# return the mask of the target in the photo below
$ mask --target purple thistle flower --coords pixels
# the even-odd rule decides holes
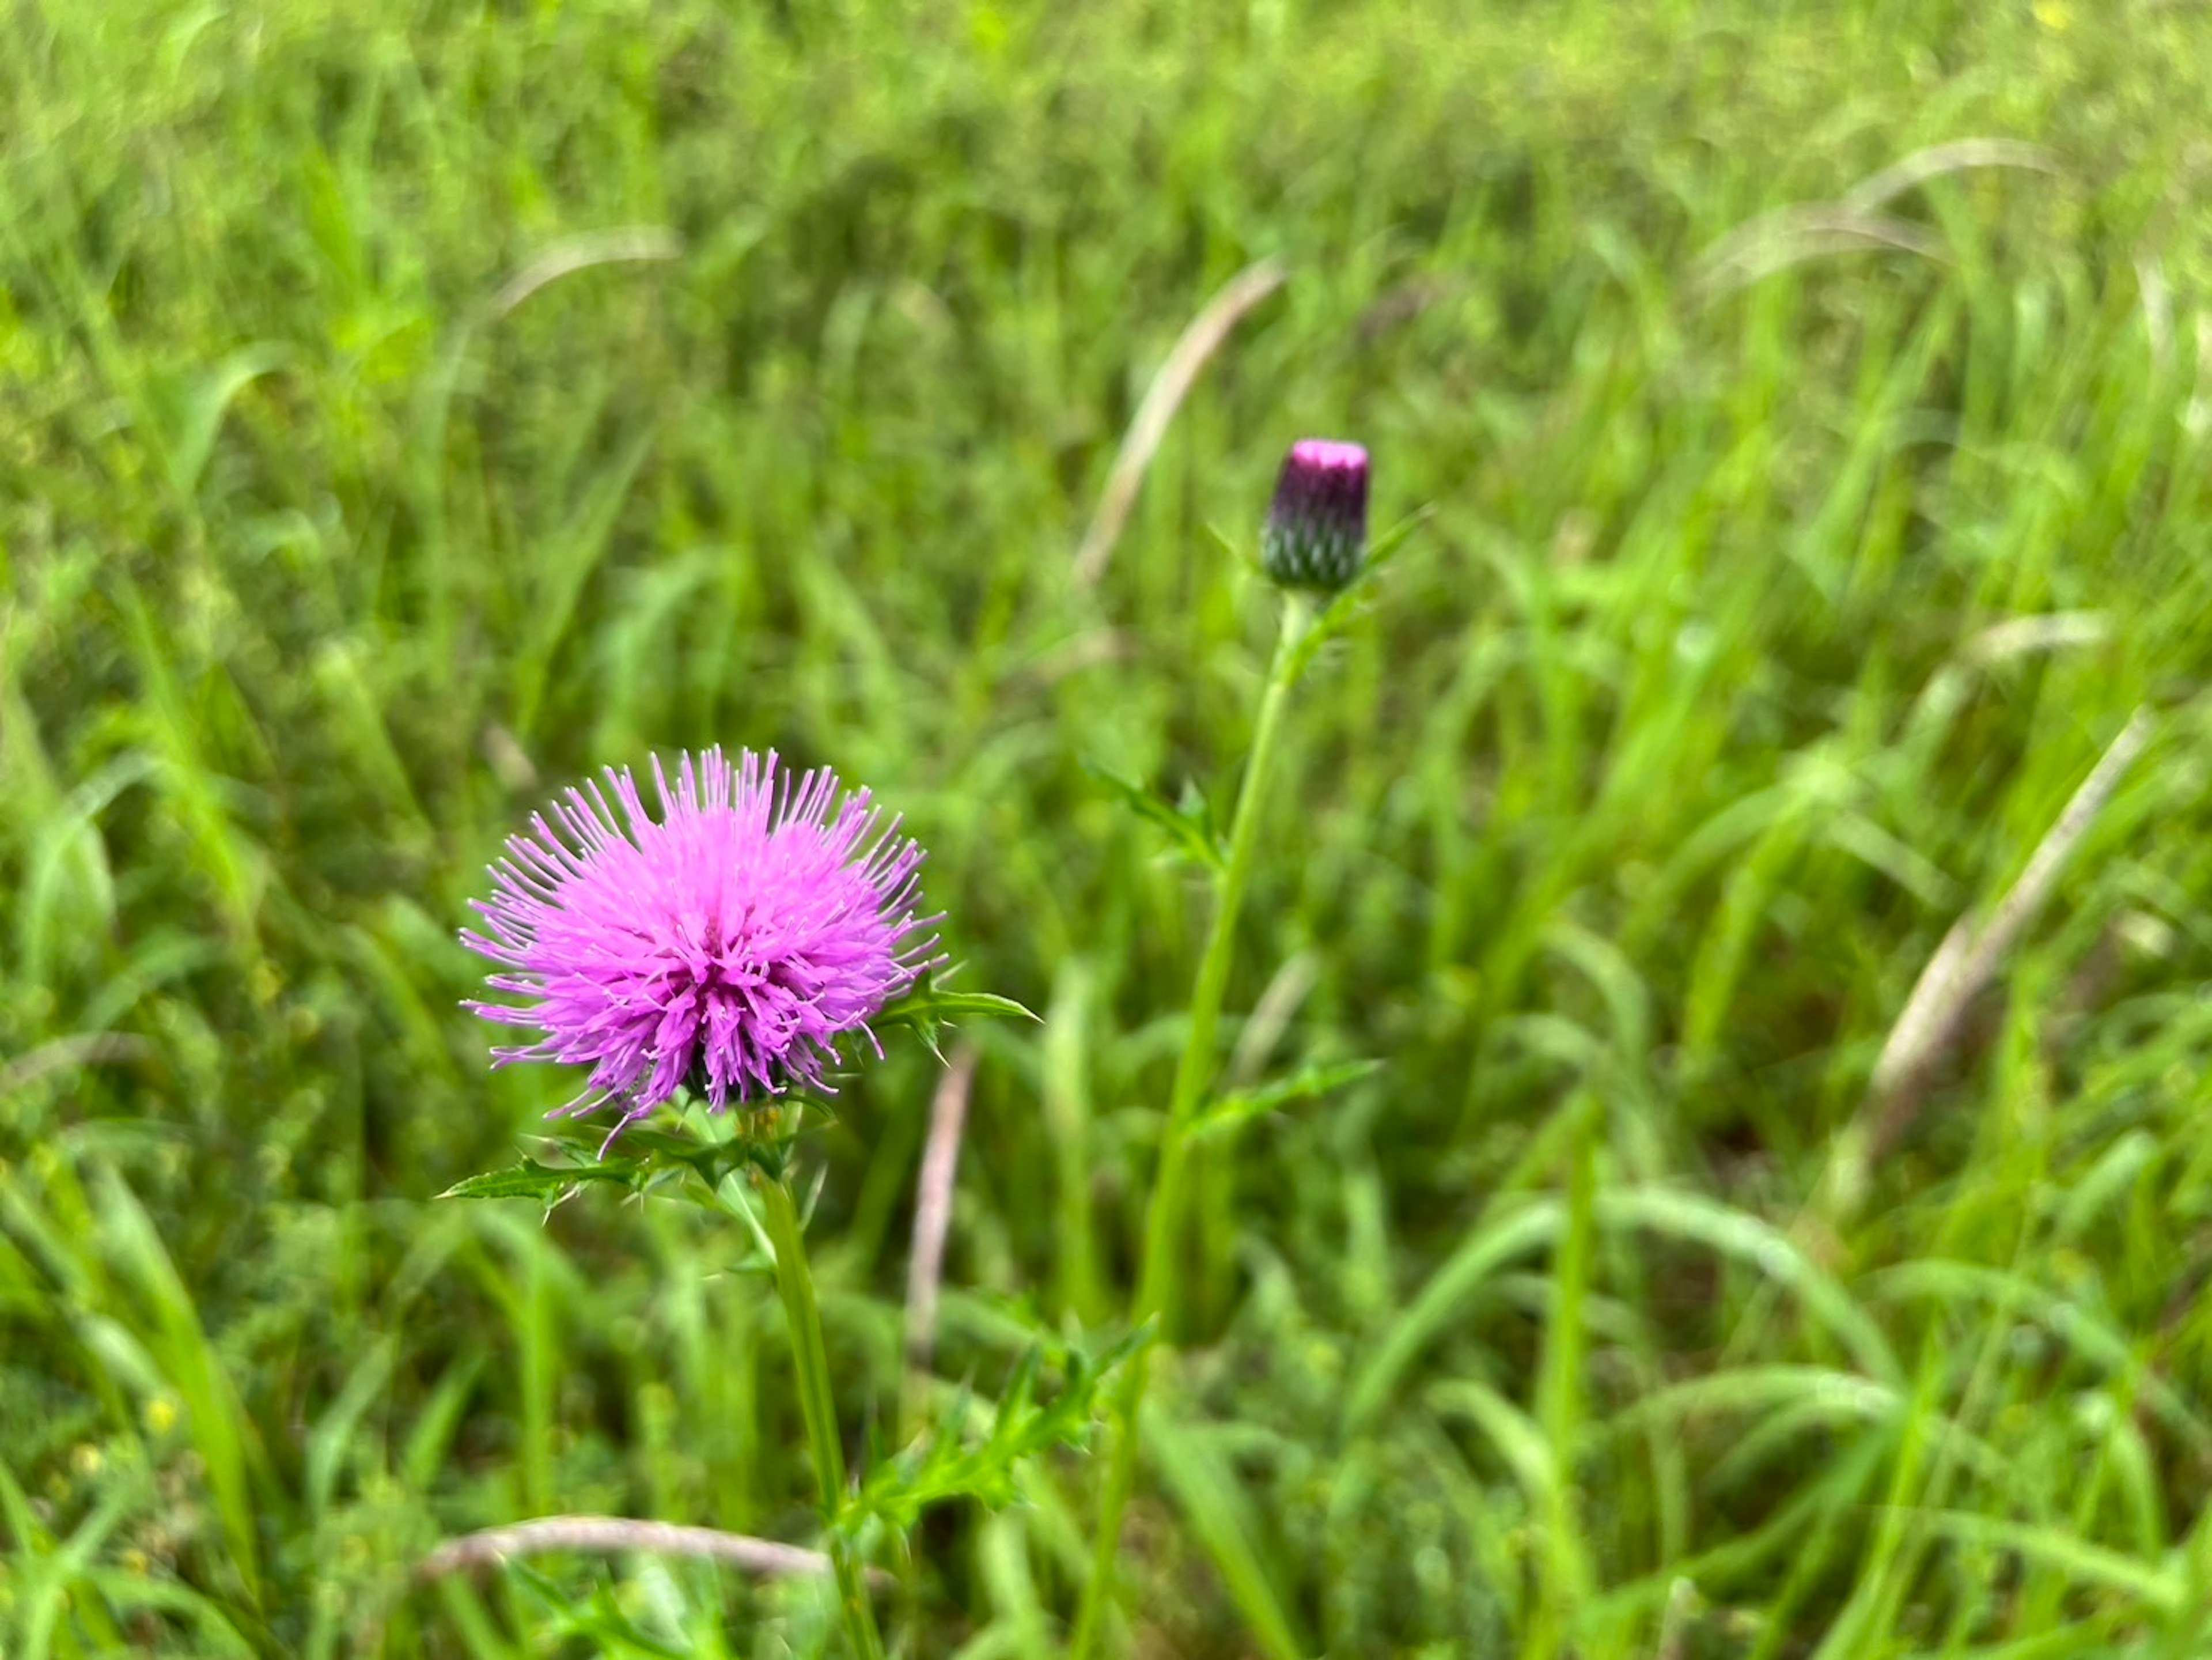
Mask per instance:
[[[1279,585],[1332,592],[1343,588],[1358,575],[1364,559],[1367,542],[1368,452],[1358,444],[1305,438],[1293,444],[1283,465],[1262,533],[1262,564],[1268,575]]]
[[[474,1001],[466,1006],[491,1022],[536,1031],[536,1041],[495,1049],[495,1066],[539,1059],[592,1067],[585,1089],[557,1113],[586,1113],[617,1098],[626,1105],[614,1134],[691,1083],[716,1110],[800,1086],[820,1091],[839,1037],[857,1031],[874,1043],[867,1022],[933,963],[933,936],[915,910],[922,850],[872,806],[866,790],[845,795],[830,771],[780,772],[776,755],[741,751],[734,766],[719,747],[679,758],[673,791],[658,758],[652,764],[661,816],[649,816],[629,769],[606,769],[620,819],[595,781],[574,789],[507,842],[489,900],[473,903],[485,932],[462,932],[462,943],[507,970],[488,977],[491,988],[530,1000],[520,1006]]]

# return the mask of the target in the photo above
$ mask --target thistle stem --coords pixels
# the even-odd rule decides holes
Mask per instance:
[[[1285,595],[1281,626],[1231,824],[1230,843],[1214,911],[1192,996],[1188,1031],[1174,1080],[1156,1177],[1148,1201],[1139,1289],[1132,1310],[1133,1325],[1166,1318],[1176,1248],[1183,1231],[1192,1124],[1213,1073],[1219,1017],[1233,956],[1235,930],[1253,860],[1267,776],[1296,671],[1297,648],[1313,622],[1312,601],[1293,590]],[[1163,1334],[1157,1330],[1127,1359],[1111,1404],[1114,1448],[1092,1554],[1069,1651],[1070,1660],[1089,1660],[1097,1647],[1103,1611],[1112,1594],[1121,1519],[1133,1489],[1139,1450],[1139,1421],[1149,1379],[1151,1350]]]
[[[764,1179],[756,1184],[763,1202],[766,1232],[775,1256],[775,1276],[796,1364],[803,1414],[819,1485],[826,1531],[825,1545],[834,1568],[843,1621],[856,1660],[882,1660],[884,1649],[854,1548],[839,1525],[846,1476],[821,1320],[793,1195],[783,1179]]]

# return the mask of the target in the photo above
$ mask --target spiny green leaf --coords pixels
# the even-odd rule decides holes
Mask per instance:
[[[1017,1000],[993,994],[976,992],[933,992],[928,1011],[932,1015],[947,1019],[963,1016],[1038,1020],[1039,1017]]]
[[[1218,872],[1226,867],[1224,843],[1209,804],[1194,783],[1187,783],[1180,806],[1171,806],[1144,786],[1119,775],[1099,762],[1087,758],[1082,763],[1085,771],[1109,787],[1140,817],[1165,832],[1174,850],[1193,862]]]
[[[741,1134],[723,1140],[706,1141],[663,1131],[635,1129],[623,1132],[623,1146],[668,1164],[690,1169],[711,1188],[730,1175],[750,1165],[774,1176],[781,1173],[787,1163],[799,1120],[794,1117],[792,1126],[771,1136]]]
[[[636,1160],[620,1158],[565,1166],[550,1166],[528,1159],[512,1168],[471,1176],[445,1190],[440,1197],[480,1199],[533,1196],[551,1207],[586,1182],[607,1182],[635,1188],[650,1174],[648,1167]]]
[[[913,1029],[933,1051],[938,1049],[938,1035],[943,1025],[966,1018],[1038,1019],[1037,1015],[1016,1000],[989,993],[939,990],[933,976],[925,974],[908,991],[886,1006],[869,1023],[878,1030],[902,1025]]]
[[[1296,647],[1284,672],[1293,684],[1300,678],[1322,646],[1345,628],[1364,605],[1382,569],[1434,513],[1433,507],[1424,505],[1371,542],[1367,556],[1358,575],[1321,611]]]
[[[1018,1472],[1024,1461],[1056,1446],[1076,1444],[1087,1439],[1097,1418],[1097,1396],[1105,1377],[1151,1336],[1148,1324],[1130,1332],[1096,1357],[1072,1348],[1064,1355],[1065,1382],[1048,1400],[1037,1400],[1037,1383],[1046,1363],[1044,1346],[1031,1346],[1020,1356],[981,1439],[973,1438],[971,1426],[977,1414],[969,1390],[963,1384],[951,1408],[932,1429],[897,1457],[877,1464],[842,1509],[838,1525],[853,1534],[877,1518],[896,1530],[911,1528],[927,1506],[956,1499],[972,1499],[997,1509],[1018,1496]]]
[[[606,1580],[595,1578],[585,1586],[573,1590],[520,1560],[510,1560],[505,1565],[507,1573],[527,1591],[550,1620],[553,1634],[588,1639],[601,1654],[643,1657],[643,1660],[683,1660],[693,1652],[690,1649],[673,1647],[637,1627],[627,1615]]]
[[[666,1132],[633,1126],[622,1133],[621,1144],[633,1152],[649,1153],[689,1164],[728,1144],[703,1142]]]

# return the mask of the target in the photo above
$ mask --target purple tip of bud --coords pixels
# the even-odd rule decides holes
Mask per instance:
[[[1369,468],[1369,453],[1364,447],[1352,442],[1323,439],[1301,439],[1292,445],[1289,459],[1303,468],[1355,471],[1364,478]]]
[[[1357,576],[1366,555],[1369,455],[1362,445],[1331,440],[1306,438],[1293,444],[1284,462],[1262,535],[1262,565],[1277,584],[1333,592],[1343,588]]]

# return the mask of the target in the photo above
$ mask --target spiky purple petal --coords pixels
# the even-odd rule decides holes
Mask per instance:
[[[856,1032],[874,1042],[866,1023],[928,967],[935,939],[916,909],[921,850],[860,791],[847,794],[827,769],[793,776],[774,755],[741,751],[733,765],[719,747],[679,758],[673,788],[657,757],[652,765],[660,816],[649,814],[628,769],[605,771],[614,806],[595,780],[571,790],[506,845],[489,900],[471,903],[484,923],[461,940],[501,967],[487,985],[525,1001],[467,1005],[488,1020],[536,1032],[534,1041],[495,1049],[495,1065],[542,1060],[589,1067],[585,1088],[560,1111],[586,1112],[617,1100],[628,1123],[692,1083],[716,1110],[801,1087],[821,1091],[839,1038]]]

